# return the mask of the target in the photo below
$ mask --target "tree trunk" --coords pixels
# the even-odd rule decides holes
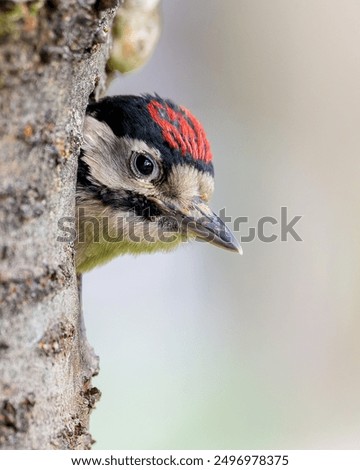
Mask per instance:
[[[118,0],[2,0],[0,6],[0,264],[0,447],[6,449],[89,449],[93,440],[88,432],[89,414],[99,396],[99,391],[91,386],[91,378],[98,370],[98,361],[87,342],[82,324],[77,283],[73,260],[73,246],[57,240],[59,235],[58,222],[62,217],[74,217],[76,171],[84,113],[90,95],[103,87],[105,76],[104,72],[111,39],[111,26],[118,4]]]

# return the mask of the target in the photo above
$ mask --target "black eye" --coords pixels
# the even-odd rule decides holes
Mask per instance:
[[[140,174],[145,176],[149,176],[153,173],[155,165],[153,159],[149,156],[145,154],[140,154],[135,157],[134,164],[137,170]]]

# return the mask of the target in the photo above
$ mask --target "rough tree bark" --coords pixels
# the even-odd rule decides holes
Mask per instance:
[[[58,219],[74,215],[74,194],[77,162],[84,113],[90,95],[104,83],[106,62],[109,51],[111,24],[119,2],[115,0],[0,0],[0,264],[0,448],[82,449],[91,447],[92,438],[88,432],[89,413],[100,393],[91,384],[91,377],[98,371],[97,359],[88,345],[82,327],[76,276],[73,265],[73,248],[67,244],[58,242]]]

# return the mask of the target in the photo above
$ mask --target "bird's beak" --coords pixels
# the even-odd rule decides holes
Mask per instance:
[[[183,217],[181,227],[183,233],[189,236],[193,235],[198,239],[202,241],[206,241],[216,246],[242,254],[242,249],[238,241],[222,220],[211,210],[207,204],[200,200],[193,201],[193,207],[188,211],[182,213]]]
[[[219,247],[242,254],[242,249],[234,234],[230,231],[224,223],[210,208],[207,204],[198,198],[194,200],[190,209],[185,210],[172,206],[168,207],[180,222],[181,230],[182,234],[187,237],[195,236],[196,239],[208,242]]]
[[[243,252],[239,242],[225,224],[209,207],[202,199],[196,198],[193,200],[190,208],[184,209],[176,205],[169,202],[163,202],[154,197],[148,197],[148,199],[155,203],[167,216],[174,217],[180,226],[181,233],[188,238],[192,236],[199,240],[208,242],[216,246],[238,253],[242,255]]]

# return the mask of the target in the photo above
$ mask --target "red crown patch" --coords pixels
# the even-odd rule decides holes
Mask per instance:
[[[166,141],[171,148],[179,150],[183,156],[188,154],[194,159],[203,161],[206,163],[210,163],[212,159],[211,149],[204,130],[200,123],[186,108],[182,107],[176,110],[166,103],[163,103],[153,99],[147,106],[152,119],[160,126],[164,140]]]

